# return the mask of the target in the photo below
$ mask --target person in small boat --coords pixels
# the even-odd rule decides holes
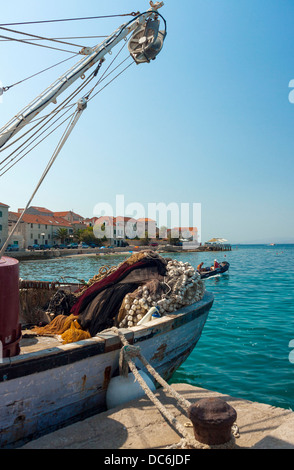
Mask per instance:
[[[220,266],[220,265],[217,260],[216,258],[214,261],[214,264],[211,269],[214,270],[218,269]]]
[[[197,271],[200,272],[201,272],[203,264],[205,263],[201,262],[197,267]]]

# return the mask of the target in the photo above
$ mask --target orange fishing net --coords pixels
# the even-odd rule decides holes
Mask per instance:
[[[54,319],[47,325],[43,327],[36,327],[31,330],[41,336],[52,335],[61,335],[64,344],[66,344],[90,338],[91,336],[89,332],[82,329],[77,320],[77,315],[64,316],[66,315],[59,315]]]
[[[76,318],[71,324],[69,329],[68,329],[60,336],[63,340],[63,344],[66,344],[83,340],[91,338],[91,337],[90,333],[82,329],[77,320]]]

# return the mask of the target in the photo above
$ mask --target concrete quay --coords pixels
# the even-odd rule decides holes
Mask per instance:
[[[204,246],[189,250],[187,249],[183,250],[182,247],[177,247],[169,245],[161,245],[157,247],[143,246],[133,246],[131,245],[126,247],[107,248],[92,248],[62,249],[38,250],[24,250],[5,253],[5,256],[14,258],[20,261],[27,261],[53,259],[66,257],[83,256],[92,256],[96,255],[100,256],[111,255],[128,255],[132,252],[137,252],[151,249],[159,253],[166,253],[170,254],[177,253],[202,252],[221,251],[231,251],[231,247],[223,246],[206,247]]]
[[[23,449],[95,449],[114,450],[123,449],[127,450],[140,449],[164,449],[179,443],[182,437],[166,420],[149,399],[145,396],[119,407],[109,410],[73,424],[30,442],[20,448]],[[236,422],[239,429],[239,436],[235,440],[235,449],[294,449],[294,413],[290,410],[274,407],[266,404],[256,403],[185,384],[175,384],[171,385],[180,395],[191,403],[195,403],[202,398],[218,397],[224,400],[236,410],[237,414]],[[156,396],[160,401],[175,417],[183,425],[191,423],[184,411],[170,395],[162,389],[156,390]],[[187,431],[193,436],[193,427],[186,427]]]

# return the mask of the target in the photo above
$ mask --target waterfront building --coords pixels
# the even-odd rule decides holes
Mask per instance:
[[[179,241],[186,242],[190,242],[192,241],[197,244],[199,243],[198,238],[198,231],[197,227],[175,227],[171,229],[170,234],[171,238],[179,238]]]
[[[23,217],[18,229],[18,231],[15,235],[21,238],[20,247],[25,249],[33,245],[47,245],[52,246],[61,243],[61,239],[56,238],[56,234],[60,228],[67,229],[69,237],[73,234],[73,227],[68,221],[60,217],[56,217],[51,215],[38,215],[29,213],[25,213]],[[20,216],[20,212],[14,213],[9,211],[9,232],[11,232],[15,224]]]
[[[90,227],[94,227],[96,220],[98,220],[98,217],[93,217],[91,218],[85,218],[83,222],[86,226]]]
[[[144,228],[144,233],[146,234],[147,232],[148,238],[150,238],[155,239],[156,237],[157,232],[156,229],[156,225],[157,225],[155,220],[148,218],[139,218],[138,221],[139,223],[143,224]]]
[[[72,211],[64,211],[62,212],[54,212],[53,215],[57,217],[60,217],[66,220],[70,223],[72,224],[76,222],[84,223],[84,217],[81,216]]]
[[[8,214],[9,206],[5,204],[1,203],[0,204],[0,247],[2,246],[7,239],[8,235]]]
[[[21,249],[26,249],[33,245],[39,245],[52,246],[62,243],[62,240],[55,237],[60,228],[67,230],[68,234],[66,242],[73,241],[75,232],[85,229],[88,227],[94,227],[94,235],[98,238],[107,240],[107,244],[112,245],[117,247],[124,246],[128,243],[133,244],[142,240],[146,241],[146,236],[150,241],[163,240],[170,238],[178,239],[184,243],[193,241],[194,244],[199,245],[198,238],[198,231],[196,227],[175,227],[171,229],[166,228],[164,232],[158,228],[155,220],[148,218],[142,218],[136,219],[131,217],[115,216],[106,216],[86,218],[72,211],[54,212],[44,207],[30,206],[26,211],[21,222],[16,230],[10,243],[16,245]],[[0,203],[0,247],[7,238],[8,234],[10,234],[24,209],[18,209],[17,213],[8,211],[10,206]]]

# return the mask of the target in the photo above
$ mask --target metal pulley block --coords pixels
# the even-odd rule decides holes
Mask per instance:
[[[131,55],[137,64],[141,63],[145,63],[155,59],[158,53],[161,51],[166,34],[166,32],[159,30],[160,21],[157,19],[148,19],[145,25],[138,27],[134,32],[128,43],[128,48]]]

